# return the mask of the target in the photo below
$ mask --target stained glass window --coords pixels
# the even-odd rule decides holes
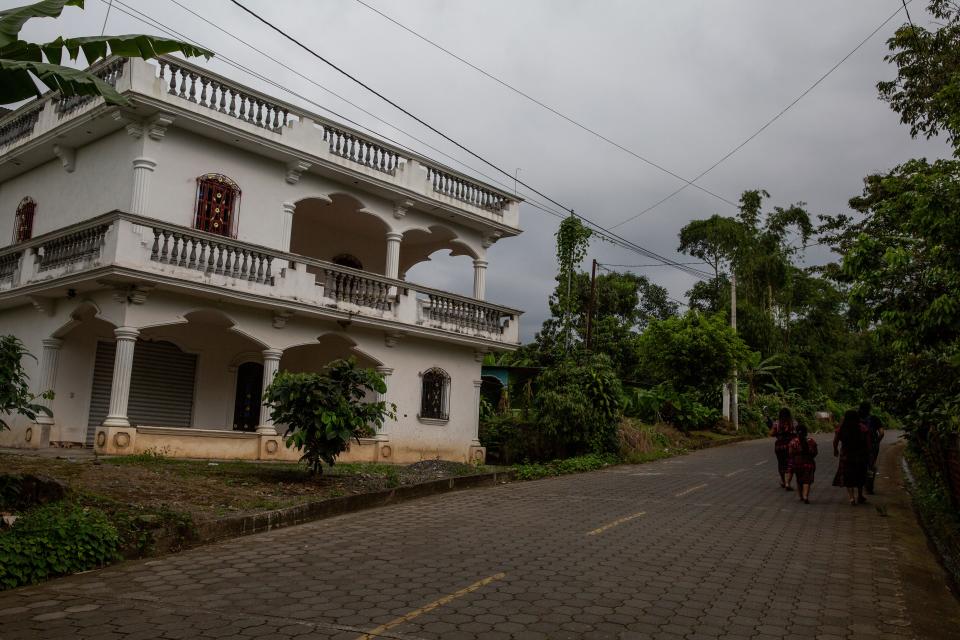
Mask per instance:
[[[448,412],[450,377],[446,372],[438,368],[432,368],[422,374],[422,393],[420,418],[448,420]]]
[[[198,178],[197,205],[195,220],[195,229],[229,237],[235,236],[237,211],[241,192],[236,183],[229,178],[221,174],[208,174]]]

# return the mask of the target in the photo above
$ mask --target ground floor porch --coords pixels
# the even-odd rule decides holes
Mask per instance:
[[[360,365],[377,369],[387,380],[387,393],[370,398],[396,404],[397,418],[353,441],[343,460],[407,463],[436,458],[467,462],[483,460],[484,452],[477,439],[481,349],[303,314],[296,315],[170,291],[108,287],[83,296],[0,310],[0,333],[16,334],[38,359],[24,361],[36,393],[53,389],[52,418],[40,416],[35,423],[20,416],[12,417],[12,431],[0,433],[0,445],[24,447],[87,446],[105,454],[152,453],[172,457],[260,460],[297,460],[300,453],[284,446],[285,425],[273,425],[268,408],[261,404],[262,392],[278,371],[317,372],[337,358],[354,358]]]

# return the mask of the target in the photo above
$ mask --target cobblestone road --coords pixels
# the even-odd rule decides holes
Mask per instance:
[[[881,478],[873,505],[850,508],[841,489],[829,487],[835,465],[825,439],[811,506],[778,488],[771,441],[757,441],[714,449],[651,464],[443,495],[226,542],[155,560],[130,563],[0,595],[0,638],[94,638],[98,639],[195,638],[468,638],[755,639],[952,638],[952,599],[931,628],[925,603],[915,604],[903,575],[905,562],[895,518],[885,513],[887,500],[903,493],[890,478]]]

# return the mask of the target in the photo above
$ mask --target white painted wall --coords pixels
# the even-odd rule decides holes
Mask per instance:
[[[13,224],[17,206],[26,195],[38,202],[33,230],[35,236],[114,210],[129,210],[132,191],[132,160],[136,154],[135,140],[121,130],[77,149],[75,170],[67,173],[59,159],[52,157],[50,161],[0,184],[0,246],[6,246],[12,243]]]

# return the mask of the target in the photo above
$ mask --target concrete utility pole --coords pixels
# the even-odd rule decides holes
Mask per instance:
[[[730,397],[731,423],[732,421],[735,430],[739,430],[738,384],[737,368],[734,368],[732,379]],[[737,307],[736,284],[736,277],[733,273],[731,276],[731,325],[735,333],[737,328]]]
[[[593,258],[592,265],[591,274],[590,295],[587,314],[586,341],[586,345],[587,351],[590,351],[592,347],[592,321],[594,313],[596,282],[597,261]]]

